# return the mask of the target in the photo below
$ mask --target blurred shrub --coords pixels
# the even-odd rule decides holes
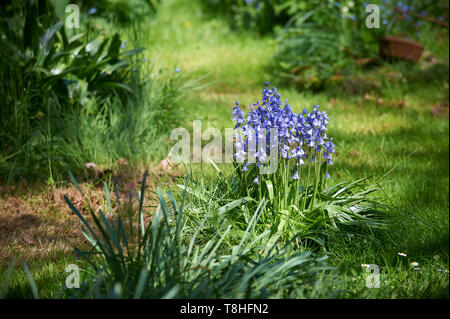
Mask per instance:
[[[299,88],[318,90],[323,88],[327,81],[337,80],[348,74],[355,69],[355,59],[369,55],[377,43],[375,38],[380,32],[368,32],[362,22],[362,14],[361,10],[342,9],[338,2],[327,1],[311,1],[298,8],[299,10],[291,19],[284,28],[277,32],[278,45],[274,59],[276,75],[293,80]]]
[[[70,1],[78,4],[83,12],[92,15],[102,16],[108,18],[112,18],[113,20],[123,24],[127,24],[132,22],[137,19],[141,19],[145,17],[152,16],[157,12],[161,0],[79,0],[75,1]]]
[[[420,41],[421,34],[420,29],[424,22],[408,15],[397,12],[394,9],[406,12],[413,11],[427,16],[429,11],[423,11],[424,5],[415,5],[416,1],[409,1],[410,4],[385,0],[369,2],[380,6],[380,28],[367,28],[365,24],[367,15],[366,10],[368,2],[359,0],[340,2],[330,1],[311,1],[298,3],[296,9],[290,12],[296,12],[283,29],[277,31],[278,45],[274,59],[276,74],[286,79],[291,79],[300,89],[308,89],[319,90],[340,81],[358,68],[362,68],[367,64],[377,63],[378,57],[378,39],[387,34],[405,37]],[[439,1],[434,4],[429,4],[429,7],[445,7],[444,3]]]
[[[202,3],[205,9],[216,14],[223,14],[227,16],[230,21],[231,26],[235,29],[245,29],[254,31],[261,34],[271,33],[276,26],[281,26],[285,24],[293,14],[291,6],[295,5],[296,1],[270,0],[222,0],[202,0]]]
[[[290,0],[201,0],[204,8],[213,13],[226,15],[230,20],[232,27],[236,29],[247,29],[262,34],[273,32],[280,28],[285,26],[292,18],[299,14],[304,14],[319,7],[323,8],[327,7],[331,10],[338,7],[341,11],[341,17],[353,20],[364,22],[366,15],[365,9],[368,4],[375,4],[379,6],[380,10],[380,16],[385,26],[393,17],[398,16],[393,9],[394,7],[404,10],[411,10],[417,13],[443,21],[448,21],[449,17],[449,2],[445,0],[408,0],[404,1],[392,0],[375,0],[371,1],[353,0],[344,1],[330,0],[312,0],[308,1]],[[417,18],[406,15],[404,17],[409,23],[403,24],[402,28],[411,31],[411,26],[416,29],[422,24]],[[323,18],[318,17],[314,20],[319,20]]]
[[[86,279],[74,293],[66,290],[68,297],[74,298],[189,298],[279,298],[330,297],[339,292],[333,287],[338,279],[336,269],[329,266],[326,261],[327,257],[296,249],[295,242],[297,236],[291,239],[288,244],[267,243],[269,232],[258,234],[255,228],[266,205],[262,202],[252,216],[238,240],[231,238],[236,225],[223,214],[221,220],[211,223],[211,217],[217,212],[207,211],[191,202],[187,192],[183,192],[181,201],[177,201],[170,190],[166,196],[158,186],[157,193],[158,206],[149,223],[145,221],[148,214],[144,205],[144,198],[147,172],[146,170],[141,185],[139,208],[135,210],[133,204],[119,201],[117,188],[115,187],[117,202],[110,194],[106,183],[104,187],[108,205],[106,213],[99,209],[95,213],[86,200],[90,216],[88,221],[65,195],[64,197],[68,205],[83,225],[83,233],[93,248],[88,251],[74,250],[85,261]],[[115,200],[119,209],[113,209],[111,205]],[[75,186],[81,191],[76,180],[72,177]],[[228,210],[227,205],[221,208],[224,212]],[[197,212],[194,218],[193,209]],[[114,217],[108,219],[107,214]],[[202,238],[206,233],[208,238]]]
[[[210,0],[202,0],[205,8],[216,13],[221,12],[228,16],[234,28],[251,30],[260,34],[274,33],[279,40],[274,61],[274,72],[277,77],[293,81],[299,88],[319,90],[341,79],[359,67],[375,62],[378,57],[378,39],[387,33],[411,38],[420,41],[422,25],[430,23],[408,15],[395,12],[394,7],[404,11],[410,11],[444,21],[448,21],[448,1],[423,1],[413,0],[405,1],[379,0],[370,1],[354,0],[345,1],[327,0],[311,0],[307,1],[287,0],[228,0],[224,1]],[[368,29],[365,24],[367,14],[366,9],[368,4],[377,4],[380,9],[380,28]]]
[[[87,122],[92,125],[86,129],[94,130],[93,125],[102,126],[109,122],[113,113],[123,112],[131,100],[140,100],[137,90],[140,79],[133,80],[133,69],[131,64],[138,68],[137,58],[142,48],[127,51],[126,42],[121,40],[118,34],[113,35],[101,34],[90,28],[90,21],[81,20],[81,29],[66,29],[62,21],[66,18],[57,14],[53,0],[28,1],[11,2],[0,9],[0,31],[1,39],[0,62],[2,66],[0,70],[0,94],[3,104],[0,110],[0,175],[10,182],[15,176],[48,173],[49,181],[53,183],[52,172],[65,170],[70,166],[76,171],[85,158],[86,151],[79,144],[77,126]],[[86,118],[103,114],[102,123],[94,123]],[[97,154],[96,145],[92,146]]]

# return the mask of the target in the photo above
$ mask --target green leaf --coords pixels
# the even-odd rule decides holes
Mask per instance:
[[[26,262],[23,262],[22,266],[32,290],[33,298],[35,299],[39,299],[39,295],[37,287],[35,282],[33,278]]]
[[[98,88],[109,89],[113,89],[123,90],[128,92],[132,94],[134,94],[133,90],[127,85],[122,83],[116,82],[109,82],[103,81],[98,84]]]
[[[272,201],[273,201],[274,197],[274,189],[273,184],[270,180],[266,180],[265,183],[266,184],[269,195],[269,200]]]
[[[100,45],[100,38],[96,38],[96,39],[86,44],[85,49],[86,52],[90,53],[91,56],[94,56],[97,52],[98,49]]]
[[[123,90],[134,95],[134,91],[127,85],[122,83],[116,82],[109,82],[101,81],[97,86],[97,87],[102,89]]]
[[[119,62],[114,64],[110,64],[100,70],[105,73],[110,74],[115,71],[122,68],[126,68],[129,64],[129,63],[125,61],[121,61]]]
[[[145,231],[144,226],[145,228],[143,217],[143,204],[144,196],[146,185],[146,181],[148,174],[148,170],[145,170],[141,186],[141,190],[139,196],[139,222],[141,234],[143,237],[145,233]]]
[[[63,25],[63,22],[58,22],[58,23],[52,26],[46,30],[40,39],[40,44],[39,46],[43,53],[46,57],[49,53],[54,41],[54,37],[56,33],[60,30]]]
[[[146,49],[142,47],[138,48],[137,48],[123,52],[118,56],[126,56],[135,55],[135,54],[143,52]]]
[[[7,294],[10,283],[12,278],[12,274],[14,269],[15,263],[15,258],[13,258],[10,263],[6,272],[5,277],[0,294],[0,299],[5,298]]]
[[[217,211],[219,215],[223,215],[224,214],[239,206],[240,206],[249,201],[252,201],[253,199],[249,197],[244,197],[246,198],[241,198],[225,205],[219,208],[218,209]]]

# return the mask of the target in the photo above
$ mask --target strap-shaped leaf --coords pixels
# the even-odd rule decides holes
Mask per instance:
[[[274,197],[274,190],[273,183],[269,180],[265,180],[265,182],[268,192],[269,196],[269,200],[272,201],[273,201]]]

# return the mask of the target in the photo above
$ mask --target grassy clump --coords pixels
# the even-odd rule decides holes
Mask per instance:
[[[177,79],[176,75],[163,69],[154,61],[146,61],[143,48],[128,49],[127,37],[132,39],[139,27],[122,27],[124,36],[108,31],[110,22],[106,19],[88,15],[80,20],[80,29],[71,29],[66,26],[64,13],[59,15],[52,0],[16,2],[1,9],[2,45],[3,49],[0,56],[2,62],[0,96],[4,102],[0,115],[1,126],[0,133],[0,179],[6,186],[15,180],[24,179],[31,180],[47,178],[47,182],[54,186],[61,178],[62,173],[69,168],[78,174],[84,170],[84,163],[93,162],[104,166],[109,165],[121,157],[133,162],[150,161],[166,150],[157,150],[158,138],[168,129],[168,125],[176,125],[172,110],[177,104],[178,98],[185,88]],[[151,153],[147,150],[154,144],[156,149]]]
[[[143,200],[146,178],[145,173],[141,186],[139,207],[136,215],[130,205],[123,207],[117,198],[115,204],[105,183],[105,193],[108,206],[108,213],[114,216],[109,218],[100,210],[96,213],[89,207],[90,216],[94,222],[89,223],[66,197],[67,203],[83,224],[84,234],[92,246],[92,250],[85,252],[77,251],[79,255],[85,259],[87,278],[75,296],[97,298],[117,297],[126,298],[294,298],[309,296],[332,296],[332,290],[318,290],[325,286],[324,276],[332,276],[331,269],[325,262],[326,257],[318,257],[307,251],[294,251],[290,243],[281,246],[274,243],[270,248],[266,245],[269,233],[257,234],[254,229],[265,209],[266,201],[260,202],[240,240],[230,245],[229,235],[235,226],[226,216],[228,206],[217,209],[223,218],[215,226],[219,228],[208,238],[201,235],[211,227],[210,218],[216,211],[202,211],[200,219],[192,218],[192,213],[198,209],[188,202],[184,191],[179,205],[171,193],[167,193],[168,203],[158,187],[159,206],[150,223],[145,226]],[[112,203],[120,209],[113,212]]]

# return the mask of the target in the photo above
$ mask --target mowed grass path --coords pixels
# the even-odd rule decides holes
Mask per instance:
[[[154,55],[159,57],[169,65],[180,68],[185,77],[203,78],[200,82],[208,85],[190,94],[180,112],[186,127],[191,127],[193,120],[202,120],[202,128],[213,127],[222,128],[233,127],[231,111],[237,99],[241,105],[249,105],[259,99],[264,81],[270,81],[297,112],[318,104],[329,114],[331,121],[329,135],[334,137],[337,150],[334,167],[330,170],[332,183],[337,183],[345,180],[370,177],[380,181],[386,201],[395,208],[387,220],[388,228],[386,233],[368,238],[337,238],[328,246],[333,253],[332,262],[340,266],[348,277],[344,289],[350,297],[448,297],[449,239],[449,130],[448,109],[442,116],[434,116],[430,111],[433,106],[445,104],[448,99],[448,76],[445,80],[436,75],[430,80],[416,80],[385,84],[375,98],[366,99],[362,96],[326,92],[322,93],[300,92],[294,88],[279,86],[280,81],[270,77],[270,60],[277,44],[270,38],[260,38],[250,33],[231,32],[229,26],[223,19],[210,17],[201,12],[200,7],[192,3],[178,2],[169,2],[160,11],[160,20],[150,32],[148,39]],[[364,271],[360,266],[364,264],[376,263],[382,270],[381,289],[367,289],[364,285]],[[409,64],[383,67],[393,72],[408,70]],[[448,43],[447,48],[436,50],[442,59],[448,61]],[[412,261],[418,262],[420,270],[413,270]],[[398,252],[407,252],[407,257],[398,256]],[[381,103],[376,98],[382,98]]]

